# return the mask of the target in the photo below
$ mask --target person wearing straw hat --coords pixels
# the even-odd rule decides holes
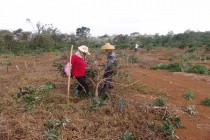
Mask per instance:
[[[67,65],[65,67],[65,73],[66,73],[68,77],[69,75],[75,77],[79,84],[79,85],[75,91],[75,94],[77,94],[81,92],[83,89],[87,96],[89,93],[89,88],[85,78],[86,76],[86,67],[87,63],[86,59],[86,55],[90,55],[89,51],[87,46],[83,45],[78,47],[78,51],[73,55],[72,54],[71,62],[71,66],[68,61]],[[71,74],[69,71],[69,67],[71,67]]]
[[[107,90],[108,92],[108,89],[113,87],[111,83],[111,78],[113,75],[116,69],[117,65],[116,61],[117,59],[115,52],[113,51],[115,48],[115,46],[110,44],[111,43],[106,43],[105,45],[101,47],[101,49],[106,51],[107,55],[107,61],[105,65],[105,72],[103,76],[103,77],[105,80],[104,84],[100,90],[99,93],[101,94],[99,95],[105,98],[108,97]]]

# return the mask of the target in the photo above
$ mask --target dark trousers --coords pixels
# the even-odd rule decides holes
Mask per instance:
[[[85,92],[85,93],[89,93],[89,88],[87,82],[86,84],[85,76],[77,76],[79,77],[75,77],[79,83],[79,85],[77,89],[80,91],[82,91],[84,88]]]
[[[105,73],[103,77],[105,80],[104,84],[101,90],[100,89],[100,93],[104,93],[108,91],[108,89],[112,87],[111,80],[112,82],[111,78],[114,72],[115,71],[111,70],[107,71],[109,70],[105,71]]]

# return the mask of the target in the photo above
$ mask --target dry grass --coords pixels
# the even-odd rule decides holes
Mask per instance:
[[[44,140],[48,138],[43,134],[49,129],[44,125],[46,121],[53,120],[68,120],[71,122],[64,126],[57,127],[55,130],[61,134],[57,139],[67,140],[68,139],[80,140],[85,139],[109,140],[117,139],[127,131],[132,133],[142,139],[167,139],[162,132],[153,131],[148,127],[147,122],[154,122],[159,116],[159,114],[150,113],[145,111],[144,103],[139,103],[126,98],[127,91],[132,92],[132,88],[125,88],[117,84],[110,94],[110,97],[106,104],[100,107],[95,110],[91,109],[92,99],[77,99],[71,98],[69,106],[66,104],[67,79],[60,77],[60,74],[55,71],[52,65],[54,60],[59,57],[52,54],[48,55],[42,55],[36,58],[37,60],[37,68],[30,67],[26,70],[23,70],[24,64],[18,60],[23,58],[19,58],[13,62],[11,68],[13,68],[10,73],[7,73],[1,69],[0,70],[3,74],[1,77],[2,82],[1,86],[0,115],[0,140],[19,140],[17,139],[25,140]],[[41,100],[31,104],[34,109],[27,111],[22,110],[25,104],[22,99],[18,99],[16,94],[19,90],[20,87],[31,86],[39,87],[39,86],[49,81],[55,83],[56,88],[49,91]],[[22,69],[18,73],[14,66],[17,62]],[[123,109],[119,107],[121,97],[123,101]],[[32,60],[31,56],[29,60]]]

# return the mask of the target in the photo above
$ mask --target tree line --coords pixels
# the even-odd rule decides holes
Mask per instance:
[[[63,51],[69,48],[70,45],[78,46],[84,44],[90,47],[97,48],[106,42],[109,42],[115,45],[120,49],[128,48],[132,48],[137,42],[140,46],[149,50],[156,47],[172,47],[184,49],[185,48],[195,48],[204,47],[208,52],[210,49],[210,31],[202,32],[197,31],[197,32],[191,30],[187,30],[183,33],[175,34],[171,31],[166,34],[168,35],[161,35],[157,34],[153,35],[143,35],[137,32],[132,33],[129,35],[118,34],[110,36],[106,34],[102,36],[96,37],[91,36],[89,28],[83,26],[76,29],[76,34],[72,33],[71,34],[63,33],[57,28],[56,28],[51,24],[43,24],[39,22],[36,25],[36,31],[34,32],[25,31],[20,28],[16,30],[12,31],[0,29],[0,54],[7,53],[13,53],[17,55],[32,53],[40,53],[50,51]]]

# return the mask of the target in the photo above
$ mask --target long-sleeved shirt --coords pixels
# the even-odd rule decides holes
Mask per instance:
[[[117,58],[116,54],[112,51],[107,54],[107,59],[106,70],[111,70],[115,68],[116,66],[116,62]]]

